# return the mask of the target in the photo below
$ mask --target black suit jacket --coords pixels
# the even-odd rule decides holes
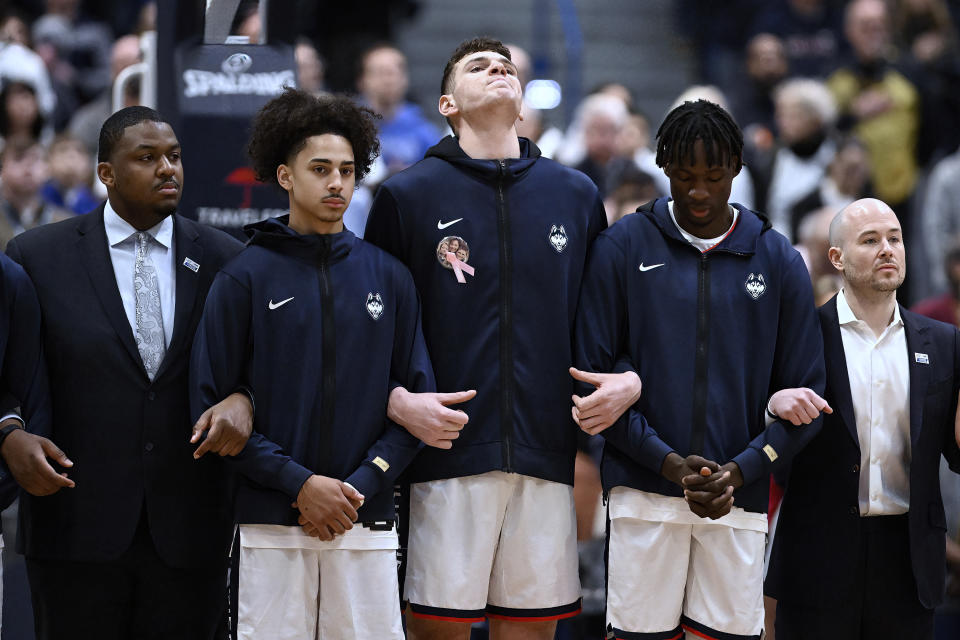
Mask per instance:
[[[810,606],[827,605],[851,595],[860,541],[859,489],[860,449],[835,297],[819,309],[827,372],[826,398],[835,412],[825,416],[822,430],[794,459],[777,527],[766,585],[767,594],[785,602]],[[902,551],[910,554],[920,602],[929,609],[937,605],[943,598],[945,574],[945,517],[938,476],[941,452],[955,471],[960,470],[960,455],[954,435],[954,420],[960,376],[960,333],[955,327],[900,309],[906,335],[909,364],[909,406],[911,445],[909,530],[910,548]],[[926,354],[929,363],[918,362],[918,354]]]
[[[46,433],[75,463],[69,474],[77,486],[46,497],[23,496],[19,545],[29,557],[96,562],[114,559],[129,547],[144,508],[157,552],[170,565],[186,568],[222,563],[229,542],[231,521],[226,480],[221,462],[214,454],[194,461],[188,395],[188,365],[194,335],[208,289],[219,268],[243,247],[238,241],[224,233],[176,215],[174,221],[176,260],[174,329],[169,348],[153,382],[146,375],[122,302],[109,253],[101,208],[90,214],[28,231],[8,243],[8,254],[22,265],[36,286],[43,316],[43,333],[53,406],[51,433]],[[183,264],[187,257],[200,265],[196,273]]]

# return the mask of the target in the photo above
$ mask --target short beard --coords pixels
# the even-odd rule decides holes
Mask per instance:
[[[874,290],[880,292],[889,292],[898,290],[905,280],[905,273],[901,273],[899,278],[895,281],[889,281],[887,280],[871,283]]]

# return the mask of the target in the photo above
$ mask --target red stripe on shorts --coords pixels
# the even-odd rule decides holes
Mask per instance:
[[[519,616],[510,616],[498,614],[487,613],[487,617],[497,619],[519,621],[549,621],[570,618],[579,615],[583,608],[579,608],[574,611],[567,612],[550,616],[533,617]]]
[[[707,640],[720,640],[712,636],[708,635],[701,631],[695,629],[687,625],[681,625],[683,629],[698,636]]]

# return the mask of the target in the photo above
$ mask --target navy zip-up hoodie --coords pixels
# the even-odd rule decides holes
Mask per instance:
[[[503,160],[478,160],[466,156],[456,139],[448,136],[428,151],[425,159],[385,181],[376,194],[364,235],[367,240],[387,250],[410,268],[423,302],[424,330],[440,391],[478,390],[476,398],[459,406],[471,418],[449,451],[426,447],[411,466],[411,481],[422,481],[467,476],[499,469],[572,485],[577,433],[569,412],[573,387],[568,368],[572,362],[571,333],[587,251],[595,237],[607,224],[596,188],[585,175],[542,157],[533,143],[521,138],[521,158]],[[476,269],[462,285],[437,257],[444,237],[461,238],[469,249],[466,263]]]
[[[768,474],[782,467],[819,431],[821,419],[800,428],[780,420],[765,428],[764,412],[769,395],[782,388],[807,387],[822,395],[825,383],[822,337],[818,325],[809,275],[799,253],[762,218],[739,204],[736,226],[721,243],[704,254],[685,240],[670,217],[666,197],[618,222],[599,236],[591,253],[577,317],[576,342],[578,367],[594,371],[612,371],[625,354],[644,383],[640,400],[617,424],[603,432],[606,440],[602,464],[602,479],[605,492],[619,485],[669,496],[682,496],[680,487],[660,476],[661,463],[672,450],[682,456],[698,454],[722,464],[735,460],[743,474],[744,486],[735,492],[735,505],[751,511],[767,511]]]
[[[252,236],[245,250],[223,267],[210,289],[192,351],[192,406],[194,417],[239,386],[250,385],[256,402],[254,431],[242,452],[232,459],[240,478],[236,501],[237,523],[296,525],[297,513],[291,506],[304,482],[313,474],[337,478],[353,485],[367,499],[359,511],[358,521],[395,520],[393,482],[419,450],[420,441],[385,417],[391,379],[416,392],[435,390],[432,370],[421,332],[418,296],[408,271],[394,258],[345,231],[329,235],[299,235],[288,227],[286,218],[266,220],[246,228]]]

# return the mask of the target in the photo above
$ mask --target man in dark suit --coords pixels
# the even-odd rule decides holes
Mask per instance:
[[[1,453],[21,485],[45,497],[23,496],[20,541],[26,555],[38,638],[212,638],[222,619],[231,518],[225,475],[217,458],[193,459],[207,449],[223,454],[238,452],[249,434],[252,410],[249,397],[235,392],[202,418],[200,428],[212,425],[201,450],[193,451],[188,395],[188,362],[195,330],[209,286],[220,267],[240,250],[241,244],[225,234],[175,215],[183,180],[180,145],[170,125],[154,110],[135,106],[111,115],[101,130],[97,172],[109,195],[104,206],[88,215],[25,232],[9,244],[8,253],[24,267],[36,287],[43,315],[43,334],[52,398],[52,427],[49,433],[17,432]],[[70,466],[70,486],[58,481],[55,465]],[[50,440],[63,448],[73,462],[50,447]]]
[[[933,609],[943,598],[945,567],[945,518],[938,477],[940,455],[944,454],[954,471],[960,471],[960,453],[953,431],[960,375],[960,335],[956,327],[914,314],[896,304],[896,292],[905,275],[905,255],[900,224],[892,210],[878,199],[858,200],[841,211],[831,224],[829,258],[844,280],[840,293],[819,310],[827,373],[826,398],[832,408],[820,432],[794,460],[775,535],[766,589],[778,601],[776,632],[777,640],[836,638],[907,639],[933,638]],[[817,416],[808,389],[780,391],[772,397],[767,411],[798,424]]]

